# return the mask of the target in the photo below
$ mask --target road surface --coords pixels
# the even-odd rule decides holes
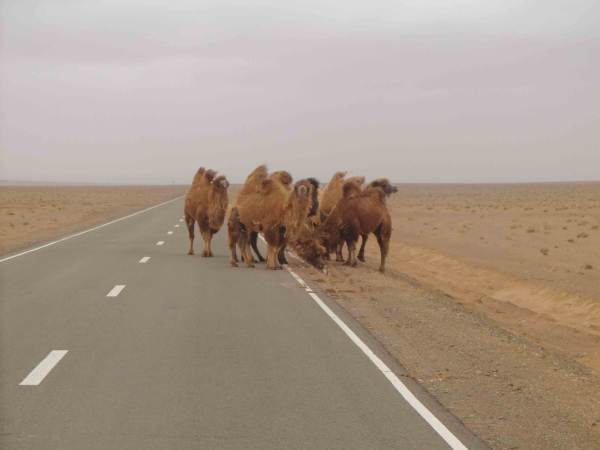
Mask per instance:
[[[187,233],[182,218],[182,199],[176,200],[31,252],[0,260],[1,293],[0,340],[0,448],[5,449],[410,449],[485,448],[482,443],[413,382],[397,375],[402,370],[368,334],[323,294],[299,283],[302,279],[286,270],[274,272],[263,269],[229,268],[224,228],[214,241],[215,257],[187,256]]]

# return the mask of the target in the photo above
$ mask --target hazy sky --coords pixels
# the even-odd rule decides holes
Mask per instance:
[[[235,183],[262,162],[274,169],[289,169],[296,178],[313,175],[325,182],[334,171],[343,169],[369,177],[386,176],[400,182],[600,180],[600,0],[367,0],[245,0],[233,1],[169,0],[59,1],[1,0],[0,11],[0,179],[25,180],[152,183],[188,182],[200,164],[223,171]]]

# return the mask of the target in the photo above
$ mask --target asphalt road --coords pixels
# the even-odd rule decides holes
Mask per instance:
[[[29,253],[0,262],[1,301],[0,306],[0,448],[5,449],[339,449],[446,449],[451,445],[484,448],[476,438],[413,382],[394,375],[401,370],[371,337],[320,292],[309,292],[288,272],[228,267],[225,229],[218,234],[213,248],[216,257],[187,256],[187,233],[181,221],[183,201],[179,200]],[[411,404],[400,392],[408,386],[418,399]],[[315,298],[323,302],[334,316],[328,315]]]

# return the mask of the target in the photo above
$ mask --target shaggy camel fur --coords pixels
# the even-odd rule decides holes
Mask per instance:
[[[379,179],[372,183],[360,193],[356,193],[356,185],[350,182],[346,182],[343,187],[343,196],[336,206],[336,213],[329,216],[324,225],[324,230],[329,245],[337,244],[341,238],[347,243],[349,251],[347,265],[356,266],[356,244],[358,237],[371,233],[375,234],[380,248],[381,260],[379,270],[385,272],[385,261],[387,256],[392,229],[390,216],[386,203],[386,197],[397,190],[387,179]]]
[[[184,211],[190,242],[188,254],[193,255],[194,226],[196,221],[204,241],[204,249],[201,256],[208,257],[213,256],[211,248],[211,243],[213,235],[217,233],[222,226],[224,221],[228,203],[228,196],[227,191],[229,184],[225,177],[221,175],[215,178],[216,172],[212,170],[207,170],[200,168],[197,172],[191,186],[186,195]]]
[[[321,193],[319,203],[319,212],[321,221],[324,221],[331,212],[342,197],[343,195],[343,184],[349,181],[356,184],[360,187],[364,184],[365,178],[357,176],[346,179],[346,172],[336,172]]]
[[[234,254],[236,243],[240,246],[243,259],[247,266],[253,266],[253,259],[250,250],[250,237],[251,233],[263,232],[268,247],[267,258],[267,269],[276,269],[281,267],[278,258],[281,249],[287,242],[291,242],[300,231],[308,215],[311,205],[311,192],[313,185],[307,180],[300,180],[290,188],[291,176],[285,172],[276,172],[269,176],[267,172],[266,166],[259,166],[248,177],[238,197],[236,206],[232,210],[228,224],[230,238],[231,264],[236,265],[237,255]],[[317,239],[303,241],[303,245],[318,247]]]
[[[322,200],[328,201],[327,209],[334,200],[336,204],[328,211],[323,211],[323,205],[320,206],[321,225],[326,231],[326,237],[337,231],[336,224],[340,221],[337,205],[342,198],[344,186],[346,186],[347,196],[357,195],[361,193],[364,181],[364,177],[352,177],[346,180],[340,179],[338,175],[345,172],[338,172],[332,179],[333,187],[330,191],[323,194]],[[325,244],[326,250],[326,258],[329,258],[329,254],[332,250],[336,252],[336,261],[343,261],[342,250],[344,242],[342,239],[335,239],[335,246],[332,242],[331,246],[326,240]],[[363,235],[361,249],[363,249],[368,235]],[[359,259],[364,262],[364,253],[359,253]]]
[[[310,224],[313,229],[315,225],[311,218],[316,216],[319,206],[318,194],[319,182],[314,177],[306,179],[312,184],[313,188],[311,194],[311,206],[307,217],[311,219]],[[317,249],[308,247],[304,249],[298,242],[293,245],[299,256],[308,261],[315,260],[316,254],[323,248]],[[277,180],[290,190],[293,179],[288,171],[276,171],[269,175],[270,179]],[[257,245],[258,232],[252,231],[249,235],[249,243],[259,262],[264,262],[265,259],[260,252]],[[232,223],[227,225],[231,227],[235,240],[239,239],[239,226],[236,222],[239,218],[239,213],[234,213]],[[278,260],[280,264],[288,264],[286,256],[286,246],[283,244],[278,253]],[[301,240],[304,246],[310,238],[308,230],[304,230],[301,237]],[[234,245],[232,254],[233,256],[232,261],[237,263],[237,258]],[[256,176],[255,171],[250,175]]]

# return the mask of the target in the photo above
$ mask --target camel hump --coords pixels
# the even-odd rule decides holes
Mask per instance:
[[[344,183],[342,193],[343,191],[343,198],[347,198],[353,195],[360,193],[360,185],[355,182],[356,181],[349,180]]]
[[[204,167],[200,167],[194,176],[192,183],[193,185],[198,183],[202,178],[205,172],[205,168]]]
[[[268,175],[267,165],[263,164],[254,169],[247,177],[246,179],[246,183],[250,182],[255,179],[259,179],[266,178]]]
[[[276,180],[277,180],[281,183],[286,186],[290,186],[293,180],[293,179],[290,173],[282,170],[283,171],[277,171],[272,173],[269,177],[270,178]]]
[[[363,176],[353,176],[355,177],[348,178],[348,180],[346,181],[351,182],[357,184],[358,186],[362,186],[363,185],[365,181],[365,177]]]
[[[337,171],[332,177],[331,181],[337,180],[341,180],[342,179],[346,176],[347,172],[345,171]]]

